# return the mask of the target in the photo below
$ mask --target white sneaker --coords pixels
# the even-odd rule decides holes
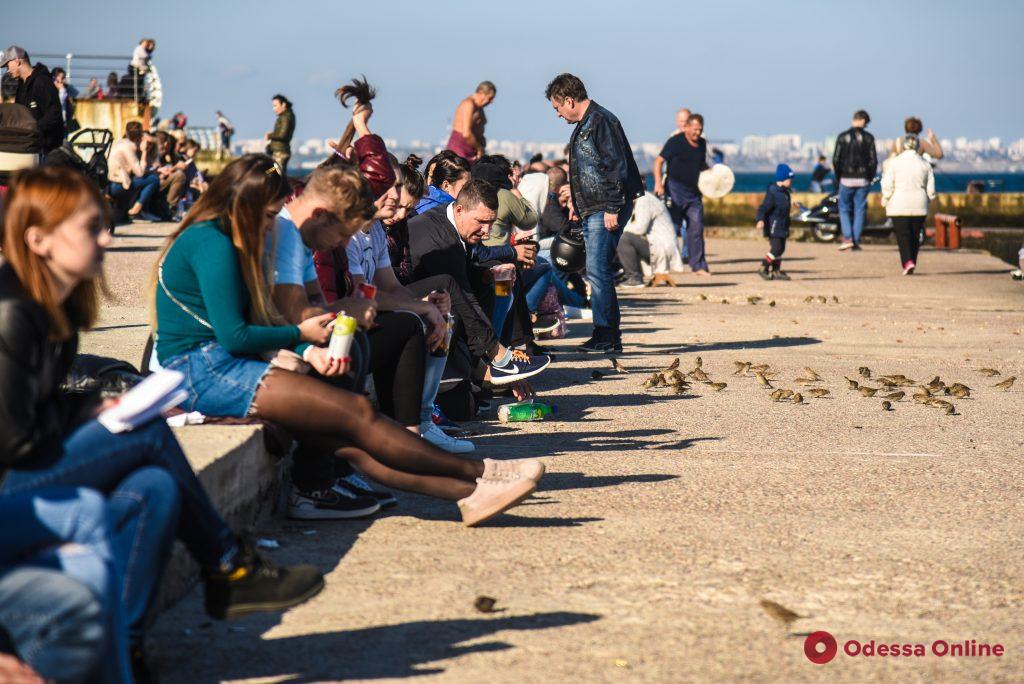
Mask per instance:
[[[432,422],[430,426],[426,431],[421,433],[421,437],[435,446],[451,453],[469,453],[475,451],[475,446],[471,441],[453,438],[446,434]]]

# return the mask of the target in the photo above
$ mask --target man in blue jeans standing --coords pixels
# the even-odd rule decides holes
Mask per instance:
[[[617,118],[609,111],[590,99],[582,81],[572,74],[564,73],[557,76],[547,87],[545,95],[560,118],[575,126],[569,145],[569,179],[574,217],[582,221],[587,255],[586,270],[591,287],[591,305],[595,327],[592,337],[579,347],[580,351],[591,353],[618,353],[622,351],[619,307],[614,285],[612,263],[623,227],[629,219],[635,199],[644,194],[644,184],[633,157],[629,143]]]
[[[867,213],[867,199],[877,168],[877,156],[874,137],[864,129],[870,121],[869,113],[859,109],[853,116],[851,128],[838,135],[833,156],[833,168],[839,187],[838,204],[843,240],[839,247],[840,251],[860,249],[860,242]]]

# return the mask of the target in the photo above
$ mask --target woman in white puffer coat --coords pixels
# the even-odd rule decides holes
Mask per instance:
[[[920,142],[916,135],[908,135],[902,140],[903,151],[887,160],[883,165],[881,200],[888,217],[892,220],[899,248],[901,262],[904,275],[912,275],[916,267],[921,233],[929,208],[929,202],[935,198],[934,174],[931,166],[919,153]]]

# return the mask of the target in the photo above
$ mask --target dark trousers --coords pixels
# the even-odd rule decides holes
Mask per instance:
[[[487,315],[478,303],[472,301],[450,275],[436,275],[410,283],[405,287],[416,296],[423,297],[434,291],[443,289],[450,294],[452,309],[460,328],[464,330],[467,343],[474,355],[485,359],[489,362],[497,352],[499,341]]]
[[[901,264],[906,265],[910,260],[916,264],[920,246],[920,234],[924,224],[925,216],[892,216],[892,220],[900,255]]]
[[[368,332],[371,350],[370,363],[381,412],[405,426],[418,426],[420,422],[420,412],[425,372],[426,347],[422,322],[417,314],[403,311],[378,312],[375,327]]]
[[[677,211],[686,219],[686,232],[685,239],[690,266],[693,271],[708,270],[705,254],[704,235],[704,210],[702,196],[697,188],[689,188],[669,180],[668,189],[673,203],[678,207]]]
[[[781,269],[782,256],[785,250],[786,246],[787,237],[779,237],[771,236],[769,239],[769,250],[764,260],[764,264],[776,272]]]
[[[643,278],[642,262],[650,263],[651,260],[649,242],[644,236],[623,232],[617,247],[617,254],[625,272],[626,277],[631,280]]]

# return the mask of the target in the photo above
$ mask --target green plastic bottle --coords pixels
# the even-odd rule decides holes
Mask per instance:
[[[539,402],[531,401],[501,405],[498,410],[498,418],[500,422],[521,422],[538,421],[543,420],[554,412],[555,408]]]

